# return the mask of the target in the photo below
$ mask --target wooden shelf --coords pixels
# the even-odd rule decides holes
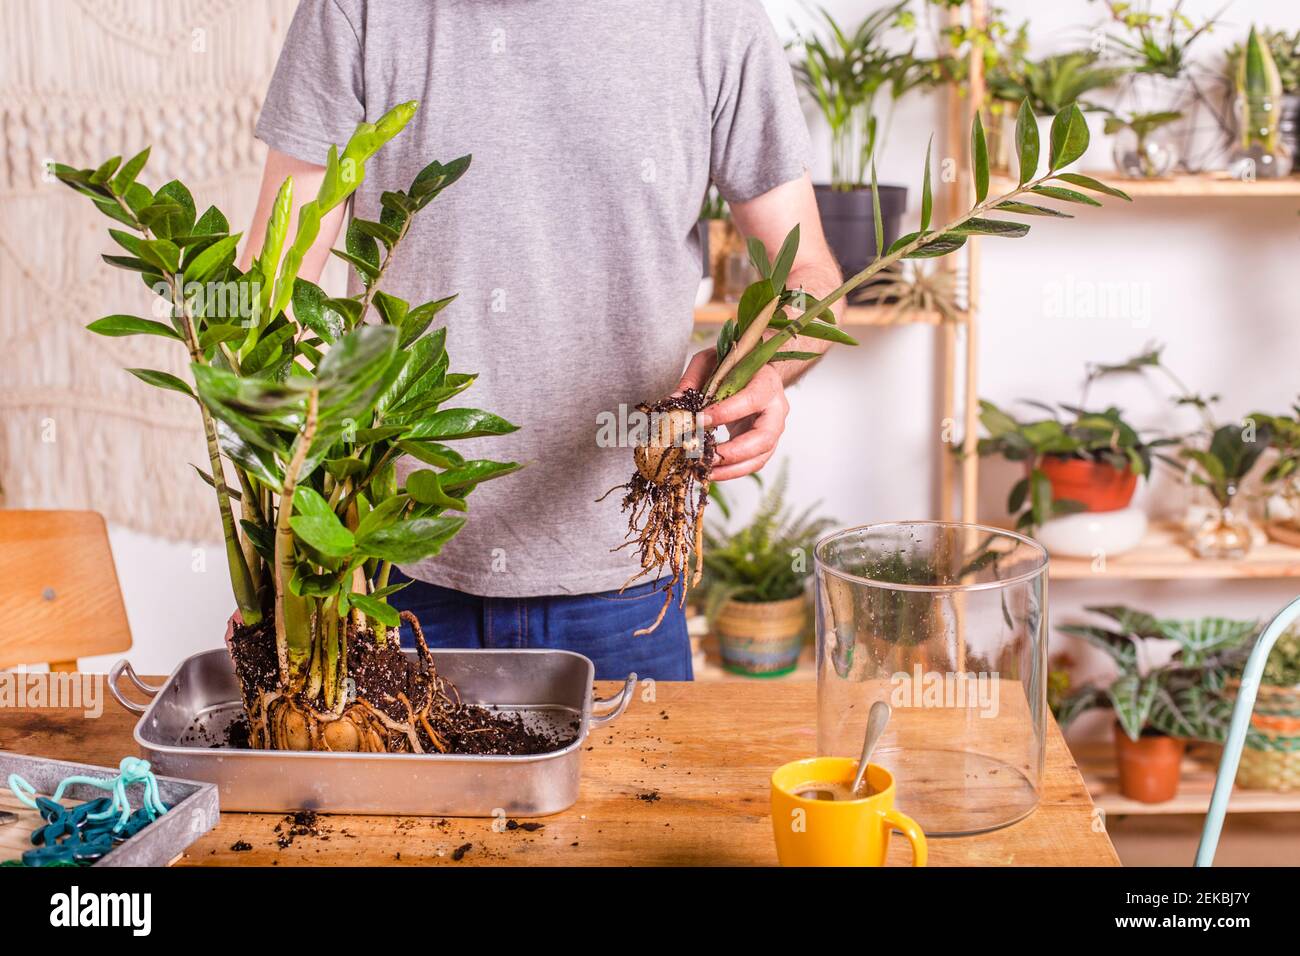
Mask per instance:
[[[1191,814],[1200,815],[1207,812],[1217,769],[1218,749],[1207,745],[1197,744],[1190,747],[1182,767],[1182,778],[1178,793],[1172,800],[1157,804],[1148,804],[1126,798],[1120,794],[1113,745],[1110,741],[1096,741],[1069,745],[1095,805],[1108,814],[1120,815]],[[1300,791],[1248,790],[1235,787],[1229,801],[1228,813],[1300,812]]]
[[[1086,174],[1124,191],[1134,198],[1267,198],[1292,197],[1300,199],[1300,176],[1250,182],[1242,181],[1221,173],[1186,174],[1159,179],[1131,179],[1119,176],[1111,171],[1087,171]],[[990,191],[996,194],[1014,188],[1014,181],[1005,177],[997,177]]]
[[[1300,577],[1300,549],[1272,542],[1257,544],[1246,557],[1238,560],[1210,560],[1197,558],[1185,544],[1186,536],[1180,527],[1171,523],[1153,523],[1142,543],[1133,551],[1107,559],[1103,570],[1095,570],[1091,559],[1052,557],[1050,569],[1050,578],[1062,580],[1147,580],[1274,579]]]
[[[914,312],[897,317],[890,306],[849,306],[839,324],[845,327],[908,325],[913,324],[938,325],[943,323],[943,317],[937,312]],[[736,313],[736,303],[714,301],[696,308],[694,312],[695,324],[701,326],[719,326]]]

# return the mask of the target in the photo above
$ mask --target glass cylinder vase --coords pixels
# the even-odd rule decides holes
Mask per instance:
[[[1043,773],[1046,721],[1047,554],[1039,544],[1021,535],[982,526],[929,521],[870,525],[838,532],[820,541],[815,550],[818,701],[818,750],[821,755],[855,756],[860,753],[867,714],[875,700],[889,701],[894,713],[873,760],[890,770],[898,780],[897,804],[932,836],[971,834],[1003,827],[1027,816],[1038,804]]]
[[[1281,101],[1268,96],[1254,96],[1238,95],[1236,109],[1240,140],[1230,159],[1229,170],[1236,178],[1250,180],[1283,178],[1291,173],[1293,158],[1290,149],[1282,138],[1280,124]]]

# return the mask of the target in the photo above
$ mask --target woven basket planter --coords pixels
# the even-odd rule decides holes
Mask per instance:
[[[795,670],[801,651],[808,618],[806,597],[801,596],[777,602],[745,602],[728,600],[717,615],[714,628],[718,638],[724,667],[733,672],[751,676],[778,676]]]
[[[1236,780],[1237,785],[1244,788],[1280,791],[1300,790],[1300,686],[1289,688],[1263,684],[1259,690]],[[1238,684],[1234,681],[1228,684],[1228,693],[1235,695]]]

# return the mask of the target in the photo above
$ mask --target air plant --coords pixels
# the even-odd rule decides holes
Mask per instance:
[[[1184,0],[1176,0],[1167,14],[1152,12],[1149,3],[1136,4],[1125,0],[1105,0],[1111,19],[1123,30],[1107,35],[1107,42],[1122,51],[1129,59],[1135,72],[1151,74],[1172,78],[1184,74],[1190,66],[1189,49],[1201,37],[1213,31],[1222,14],[1222,10],[1198,24],[1193,21],[1183,12]]]
[[[127,255],[105,255],[107,263],[137,273],[168,304],[169,322],[115,314],[90,323],[89,329],[107,336],[156,335],[184,346],[190,362],[190,381],[159,370],[128,369],[140,379],[194,401],[206,435],[209,462],[198,473],[214,490],[239,619],[229,643],[255,748],[422,752],[449,749],[449,721],[462,712],[454,690],[438,675],[415,618],[388,605],[390,567],[436,554],[465,523],[466,497],[479,483],[515,471],[516,464],[464,458],[448,444],[458,439],[508,433],[516,427],[484,410],[440,406],[470,386],[476,376],[449,372],[444,329],[424,334],[452,296],[412,307],[379,285],[417,215],[467,171],[471,157],[425,166],[407,189],[383,192],[380,220],[352,219],[340,256],[358,272],[364,290],[356,297],[332,298],[297,273],[326,213],[346,201],[364,179],[367,160],[403,129],[417,109],[406,102],[372,123],[361,123],[342,150],[331,147],[318,195],[301,207],[293,240],[288,235],[294,184],[290,178],[279,189],[260,253],[246,273],[234,264],[239,236],[215,206],[198,215],[190,190],[176,180],[151,191],[139,181],[149,149],[122,163],[118,156],[93,170],[56,165],[53,172],[125,229],[108,230]],[[418,662],[407,661],[395,633],[403,617],[413,625],[420,653]],[[401,481],[393,469],[398,455],[410,455],[423,465]]]
[[[628,482],[614,490],[623,490],[622,507],[629,516],[629,533],[623,546],[636,548],[641,568],[627,584],[647,576],[661,581],[666,596],[657,620],[640,634],[656,629],[678,589],[683,603],[688,589],[698,582],[703,566],[703,522],[716,446],[712,430],[699,427],[698,416],[710,406],[740,392],[767,362],[812,360],[819,354],[795,349],[797,336],[850,345],[857,343],[837,326],[830,306],[902,259],[935,258],[959,250],[970,236],[1023,237],[1030,226],[987,214],[1069,217],[1058,209],[1025,200],[1033,198],[1096,206],[1102,204],[1080,188],[1128,200],[1129,196],[1088,176],[1060,171],[1087,152],[1088,128],[1077,105],[1059,111],[1051,125],[1046,172],[1038,176],[1041,148],[1036,118],[1029,103],[1023,102],[1015,127],[1020,176],[1006,193],[991,196],[988,151],[981,121],[976,114],[970,136],[975,203],[969,210],[937,228],[932,228],[933,202],[928,148],[923,175],[920,228],[884,248],[879,196],[874,167],[871,178],[877,241],[876,259],[829,294],[809,304],[803,290],[786,288],[800,238],[797,225],[787,236],[775,259],[770,260],[761,242],[751,241],[751,256],[761,277],[742,294],[736,317],[723,324],[717,344],[717,366],[703,387],[638,407],[650,422],[645,437],[633,450],[635,470]]]
[[[962,311],[958,301],[958,288],[957,275],[953,270],[926,266],[918,262],[898,263],[882,273],[880,281],[872,285],[863,298],[864,303],[877,305],[882,311],[882,324],[891,324],[906,321],[909,316],[916,314],[938,316],[942,322],[955,324],[960,321]]]

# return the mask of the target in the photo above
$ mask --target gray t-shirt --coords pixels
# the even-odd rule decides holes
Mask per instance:
[[[358,122],[375,119],[395,103],[418,99],[421,109],[406,129],[371,161],[354,201],[357,214],[377,220],[382,189],[405,188],[426,163],[473,153],[470,171],[420,215],[381,287],[414,303],[460,293],[444,312],[452,369],[481,376],[455,403],[486,409],[522,427],[511,435],[456,443],[466,456],[526,462],[524,470],[480,486],[471,497],[468,525],[438,556],[406,571],[420,579],[480,595],[509,596],[600,592],[620,587],[638,567],[630,549],[613,552],[627,531],[618,492],[598,504],[596,498],[628,478],[634,465],[627,447],[599,447],[600,416],[666,395],[676,384],[690,347],[693,302],[701,270],[696,221],[710,179],[728,201],[745,201],[804,174],[810,152],[807,131],[783,48],[758,0],[303,0],[294,17],[256,131],[267,145],[304,161],[323,163],[330,144],[344,143]]]

